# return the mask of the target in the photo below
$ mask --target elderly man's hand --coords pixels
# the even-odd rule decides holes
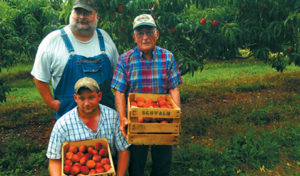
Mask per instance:
[[[127,133],[128,123],[128,119],[126,117],[122,117],[120,120],[120,130],[122,134],[126,139],[127,137]]]

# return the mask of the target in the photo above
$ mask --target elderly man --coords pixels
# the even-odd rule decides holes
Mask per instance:
[[[151,15],[145,14],[135,17],[133,24],[133,39],[138,46],[121,55],[117,64],[112,83],[112,87],[116,90],[115,95],[116,107],[119,113],[120,120],[121,124],[120,129],[123,135],[126,136],[125,127],[127,125],[126,108],[126,98],[129,93],[147,93],[170,94],[176,104],[180,107],[180,95],[178,86],[182,83],[181,76],[178,70],[173,54],[169,51],[155,45],[159,37],[159,32],[156,28],[156,24]],[[130,161],[129,172],[130,176],[143,176],[145,164],[147,159],[148,149],[151,148],[152,162],[153,162],[151,176],[167,176],[171,167],[172,151],[172,146],[142,146],[132,145],[130,148]]]
[[[74,108],[61,117],[54,125],[49,142],[48,149],[46,154],[49,159],[49,171],[51,176],[61,175],[62,168],[61,159],[61,151],[63,142],[102,138],[106,138],[111,148],[112,154],[114,158],[118,155],[117,170],[117,175],[122,176],[127,172],[129,157],[129,152],[127,149],[129,146],[126,139],[122,135],[119,129],[119,119],[117,111],[110,108],[99,103],[103,95],[101,92],[97,82],[93,79],[85,76],[77,81],[74,87],[74,93],[73,97],[78,106]]]
[[[73,88],[76,81],[85,76],[93,77],[101,87],[103,94],[101,103],[110,107],[114,108],[114,96],[112,93],[110,86],[113,73],[119,55],[115,45],[110,36],[103,30],[96,27],[99,19],[99,15],[97,11],[97,5],[95,0],[74,0],[73,8],[70,17],[70,24],[62,29],[54,31],[45,37],[39,46],[31,74],[33,75],[36,86],[43,99],[49,107],[53,108],[57,113],[57,120],[65,113],[76,106],[73,96],[74,92]],[[54,96],[52,96],[49,86],[50,79],[53,88]]]

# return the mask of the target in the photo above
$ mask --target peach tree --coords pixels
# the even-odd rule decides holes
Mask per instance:
[[[25,63],[23,62],[31,63],[35,55],[38,46],[42,38],[51,31],[58,28],[60,24],[59,17],[59,6],[55,6],[47,0],[6,0],[4,1],[0,1],[0,9],[1,7],[0,16],[0,46],[0,73],[2,68],[8,68],[17,63]],[[10,89],[8,85],[5,83],[4,79],[0,78],[0,102],[5,101],[6,99],[6,93],[8,93]]]
[[[135,46],[132,37],[132,22],[135,16],[142,13],[147,13],[152,14],[156,21],[160,32],[160,39],[157,44],[169,50],[174,53],[182,74],[191,73],[199,69],[203,69],[206,60],[223,60],[242,59],[239,49],[248,49],[250,54],[246,58],[251,56],[269,63],[278,71],[283,71],[286,65],[293,62],[297,65],[300,65],[299,50],[299,37],[300,1],[294,0],[229,0],[164,0],[98,0],[100,16],[100,27],[108,31],[112,36],[120,52],[121,53]],[[62,13],[67,18],[72,6],[72,1],[68,1]],[[274,53],[275,57],[269,58],[270,53]]]

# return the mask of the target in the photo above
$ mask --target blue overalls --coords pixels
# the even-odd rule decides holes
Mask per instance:
[[[73,97],[74,93],[74,86],[77,81],[78,80],[83,77],[90,77],[96,80],[100,87],[102,94],[102,99],[100,103],[109,107],[114,108],[114,96],[111,90],[111,81],[113,74],[110,61],[108,57],[105,53],[105,45],[103,37],[99,29],[95,30],[97,31],[101,54],[93,57],[87,57],[75,54],[74,53],[74,49],[64,29],[60,29],[62,37],[67,49],[70,54],[69,58],[65,67],[61,78],[54,92],[54,97],[61,102],[58,112],[56,114],[57,120],[64,114],[73,108],[77,105]]]

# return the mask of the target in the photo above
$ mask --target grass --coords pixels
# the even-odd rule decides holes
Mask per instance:
[[[299,150],[300,146],[299,142],[300,118],[300,67],[291,64],[282,74],[277,72],[268,65],[258,61],[248,60],[247,61],[228,63],[208,63],[202,72],[196,72],[193,77],[188,74],[183,76],[184,84],[180,87],[182,104],[182,129],[180,137],[180,144],[174,147],[174,155],[171,175],[210,175],[222,175],[265,176],[282,175],[289,176],[296,175],[300,172]],[[43,158],[49,136],[55,119],[54,112],[49,108],[43,102],[33,82],[30,72],[32,65],[26,65],[22,64],[0,73],[0,78],[4,78],[13,90],[8,94],[6,102],[0,104],[0,131],[2,146],[10,146],[4,141],[13,140],[17,133],[19,138],[26,139],[29,144],[33,139],[32,145],[39,145],[40,151],[31,155],[29,149],[27,158],[18,158],[18,163],[22,163],[29,159],[32,164],[24,166],[18,164],[18,169],[1,172],[0,166],[0,174],[35,175],[42,175],[37,170],[47,171],[47,159]],[[0,152],[0,162],[9,165],[7,161],[11,157]],[[151,158],[146,165],[146,176],[150,173]],[[16,140],[15,148],[22,147],[22,141]]]
[[[21,103],[27,103],[39,101],[43,101],[36,88],[33,81],[33,77],[29,74],[32,68],[32,64],[19,64],[9,69],[3,69],[1,73],[0,74],[0,78],[3,78],[8,84],[11,88],[11,90],[7,95],[7,101],[5,102],[0,102],[0,105],[15,105]]]
[[[230,79],[254,77],[258,77],[272,74],[276,74],[277,72],[275,69],[271,68],[271,66],[259,61],[250,60],[250,61],[230,63],[210,63],[205,66],[202,72],[198,71],[197,73],[196,71],[193,77],[191,74],[187,74],[183,76],[183,80],[184,84],[188,85],[199,86],[206,83],[211,83],[220,81],[222,82],[227,80]],[[288,68],[284,71],[285,73],[290,72],[299,71],[300,69],[300,68],[292,64],[286,67]]]

